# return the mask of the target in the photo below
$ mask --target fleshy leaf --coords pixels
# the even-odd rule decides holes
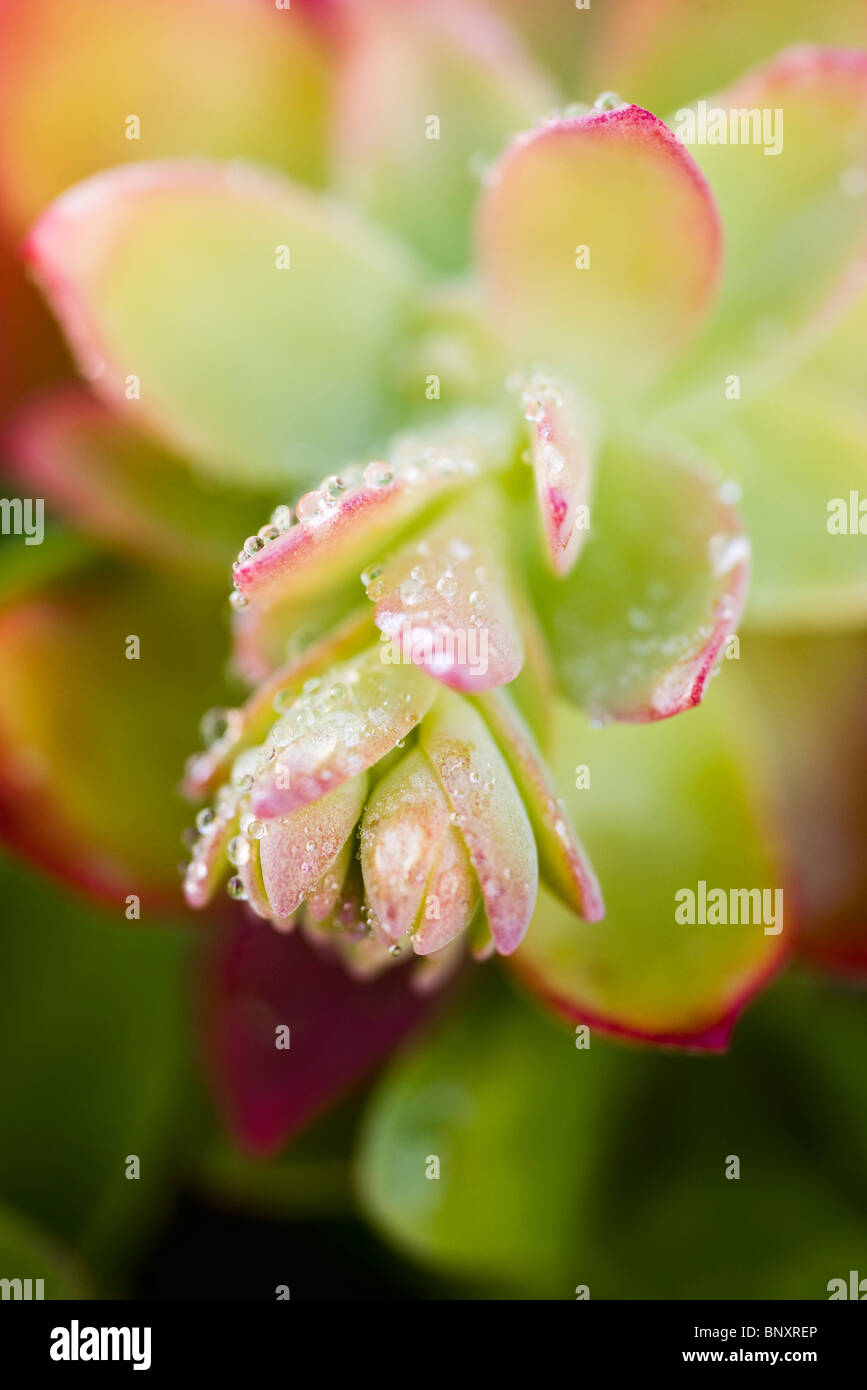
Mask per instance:
[[[262,505],[240,491],[198,481],[185,463],[160,451],[78,386],[57,388],[18,412],[4,436],[4,461],[22,482],[83,530],[102,539],[114,548],[163,567],[224,575],[227,557],[245,532],[255,528]]]
[[[491,936],[498,952],[511,954],[521,942],[533,912],[538,885],[538,857],[528,816],[503,756],[477,711],[464,698],[444,691],[420,729],[420,744],[443,786],[478,879]]]
[[[237,832],[241,813],[241,792],[227,785],[221,791],[213,811],[207,810],[203,818],[204,828],[197,827],[199,833],[184,874],[183,890],[185,900],[192,909],[201,909],[212,900],[225,874],[228,864],[227,852],[229,844]]]
[[[293,696],[299,696],[305,683],[325,667],[336,663],[368,646],[375,633],[367,611],[360,610],[263,680],[240,709],[217,713],[221,730],[205,750],[192,756],[187,765],[184,783],[184,791],[193,800],[203,799],[229,778],[232,765],[238,754],[255,744],[261,743],[276,720],[277,705],[284,709]]]
[[[690,147],[718,198],[726,234],[726,267],[716,312],[708,324],[706,338],[697,347],[690,375],[705,381],[705,394],[697,397],[693,409],[700,416],[710,399],[725,406],[725,383],[730,373],[739,376],[741,399],[755,398],[765,373],[799,352],[825,314],[843,309],[858,283],[853,274],[867,241],[867,202],[861,195],[867,139],[867,52],[802,47],[788,50],[705,102],[707,130],[692,129],[684,112],[673,123],[685,139],[696,138]],[[725,126],[726,143],[709,143],[714,120]]]
[[[641,381],[660,369],[686,342],[704,318],[716,288],[720,258],[720,227],[712,194],[693,159],[662,121],[634,105],[552,121],[516,140],[492,170],[481,199],[478,228],[478,255],[489,302],[511,349],[524,362],[533,359],[615,396],[625,381]]]
[[[295,6],[290,16],[254,0],[149,0],[146,5],[117,4],[115,0],[77,0],[73,6],[50,0],[5,0],[0,38],[0,195],[5,211],[19,231],[58,194],[80,179],[121,161],[186,156],[192,151],[217,158],[248,158],[306,179],[320,180],[324,174],[329,65],[323,44]]]
[[[867,980],[867,922],[864,905],[867,888],[867,866],[863,850],[866,821],[864,787],[867,774],[867,730],[863,715],[867,676],[867,645],[860,633],[842,637],[827,634],[781,637],[765,632],[743,638],[749,645],[741,666],[752,697],[752,709],[778,777],[780,806],[790,846],[802,925],[798,946],[805,960],[822,970],[862,981]]]
[[[265,823],[265,831],[258,843],[260,864],[265,892],[274,916],[285,919],[293,914],[337,857],[353,830],[361,814],[367,789],[368,776],[362,775],[343,784],[314,803],[300,807],[288,817],[270,820]]]
[[[411,665],[398,668],[383,664],[377,647],[355,660],[331,669],[315,691],[300,696],[271,734],[277,747],[276,770],[262,771],[251,790],[251,806],[255,816],[267,818],[289,814],[370,768],[404,739],[429,709],[438,691],[435,683]]]
[[[478,883],[472,868],[465,842],[458,831],[449,824],[442,840],[428,881],[423,913],[413,937],[413,950],[435,967],[433,957],[446,950],[471,923],[479,901]],[[434,970],[430,969],[421,976],[423,990],[432,987]],[[456,963],[450,956],[444,965],[449,974]]]
[[[748,65],[768,60],[792,40],[814,43],[864,46],[867,41],[867,18],[861,0],[831,0],[819,6],[812,0],[787,0],[782,4],[755,5],[752,0],[726,0],[725,6],[697,5],[694,0],[625,0],[616,6],[601,6],[602,27],[589,55],[590,87],[612,87],[652,110],[673,111],[679,102],[690,102],[738,77]],[[591,16],[587,13],[578,16],[584,24]]]
[[[412,1257],[485,1287],[493,1297],[528,1296],[569,1297],[586,1266],[588,1229],[593,1197],[590,1135],[598,1135],[605,1115],[605,1098],[629,1059],[624,1051],[597,1045],[580,1054],[549,1022],[515,1000],[487,970],[468,1007],[454,1014],[427,1039],[389,1067],[368,1108],[357,1162],[360,1193],[365,1211],[381,1230]],[[438,1182],[427,1178],[431,1154],[439,1158]]]
[[[522,406],[531,430],[531,453],[544,535],[552,568],[560,576],[567,574],[574,566],[587,535],[595,453],[586,414],[579,405],[573,392],[561,382],[537,372],[522,390]]]
[[[511,601],[509,579],[494,537],[503,530],[496,493],[475,493],[380,568],[367,588],[368,596],[376,599],[376,624],[389,640],[385,653],[394,661],[411,662],[454,690],[473,693],[506,683],[517,677],[523,662],[523,645],[520,627]]]
[[[355,5],[340,77],[336,143],[337,183],[378,220],[394,228],[440,269],[459,270],[468,260],[468,228],[483,165],[497,155],[508,137],[547,110],[554,100],[550,86],[488,9],[467,0],[440,0],[434,7],[421,0],[379,0],[374,4]]]
[[[569,813],[546,766],[530,730],[507,691],[499,690],[480,697],[480,707],[505,756],[528,813],[536,838],[542,878],[567,906],[588,921],[596,921],[605,915],[600,888],[592,868],[571,824]]]
[[[0,1052],[26,1058],[26,1066],[8,1063],[0,1096],[0,1133],[17,1138],[0,1146],[0,1190],[7,1201],[79,1256],[106,1292],[116,1292],[152,1244],[176,1177],[180,1148],[186,1141],[194,1102],[186,1021],[189,943],[184,933],[154,924],[144,897],[141,923],[125,921],[123,899],[100,912],[3,857],[0,867],[0,890],[4,906],[0,942],[5,968],[0,979]],[[142,1179],[131,1202],[124,1154],[142,1155]],[[10,1266],[0,1256],[2,1275],[41,1276],[44,1269]],[[125,794],[135,789],[135,769],[128,764]],[[117,811],[122,810],[123,790],[117,790]]]
[[[408,329],[413,272],[399,249],[351,215],[278,176],[236,163],[166,162],[122,167],[99,175],[61,196],[39,220],[25,244],[25,253],[95,390],[171,446],[193,455],[205,469],[250,484],[278,483],[297,489],[393,429],[398,416],[393,386],[393,355]],[[138,377],[139,398],[128,398],[130,376]]]
[[[749,547],[738,518],[715,484],[695,468],[658,452],[646,456],[626,445],[609,448],[600,465],[589,539],[576,568],[563,582],[537,577],[537,611],[549,638],[549,645],[563,691],[594,718],[643,722],[665,718],[697,705],[742,609],[749,566]]]
[[[589,848],[606,892],[606,921],[594,925],[581,922],[544,893],[513,968],[537,994],[566,1019],[646,1041],[709,1050],[724,1049],[739,1011],[791,950],[795,932],[793,906],[768,823],[767,791],[757,750],[740,720],[727,720],[713,702],[685,720],[675,720],[645,734],[627,727],[590,728],[575,713],[564,713],[555,765],[563,771],[562,783],[568,806],[581,811]],[[728,920],[732,890],[763,890],[760,920],[734,924]],[[726,924],[713,924],[713,889],[726,895]],[[568,790],[576,763],[588,769],[579,789]],[[703,890],[711,923],[701,923]],[[691,892],[695,922],[688,924],[689,897]]]
[[[301,610],[349,582],[354,586],[386,545],[393,543],[409,523],[416,521],[449,491],[464,486],[481,472],[506,461],[506,439],[499,425],[482,417],[431,435],[410,434],[399,437],[384,461],[372,461],[361,471],[351,468],[329,479],[298,502],[298,522],[239,562],[235,569],[235,585],[244,599],[266,609],[282,604]]]
[[[285,935],[251,921],[240,921],[227,933],[209,933],[204,1016],[205,1059],[220,1108],[236,1141],[252,1153],[270,1154],[376,1065],[412,1029],[422,1021],[429,1006],[410,991],[409,971],[396,969],[361,985],[347,975],[342,966],[314,949],[298,935]],[[289,1047],[277,1048],[277,1028],[289,1028]]]
[[[361,862],[367,899],[383,932],[396,942],[413,928],[421,910],[427,883],[437,857],[441,842],[449,827],[450,807],[445,795],[426,758],[418,749],[414,749],[376,785],[365,810],[360,836]]]
[[[86,572],[64,588],[51,587],[4,607],[0,615],[0,645],[4,690],[0,721],[0,827],[4,839],[48,870],[121,905],[128,894],[140,894],[143,916],[155,906],[181,905],[176,866],[181,855],[180,834],[188,815],[176,793],[178,774],[202,710],[219,687],[224,640],[219,623],[191,622],[188,609],[178,602],[176,585],[106,566]],[[205,591],[199,601],[212,605],[215,596]]]
[[[867,498],[867,410],[862,402],[817,382],[812,369],[806,368],[752,405],[747,401],[731,402],[728,414],[717,418],[715,428],[697,436],[704,454],[743,489],[739,505],[751,543],[755,562],[745,617],[750,624],[776,630],[809,631],[859,627],[867,614],[867,507],[859,511],[860,498]]]

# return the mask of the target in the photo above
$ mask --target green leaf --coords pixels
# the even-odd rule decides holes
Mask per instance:
[[[83,0],[71,7],[51,0],[12,0],[5,5],[0,43],[0,185],[4,209],[19,234],[49,201],[78,180],[122,161],[201,155],[255,160],[305,179],[320,181],[325,173],[330,67],[323,44],[297,4],[291,15],[268,5],[207,0],[149,0],[146,5],[117,4],[115,0]]]
[[[738,518],[709,479],[668,451],[623,445],[607,449],[600,463],[587,543],[573,571],[561,581],[537,572],[533,579],[536,613],[547,632],[552,659],[563,691],[594,718],[642,721],[662,719],[700,703],[712,669],[740,614],[750,553]]]
[[[614,110],[595,110],[585,115],[548,121],[514,141],[494,166],[480,198],[477,235],[479,261],[489,309],[518,365],[536,361],[617,404],[618,414],[635,385],[652,377],[690,340],[707,315],[717,287],[721,261],[721,227],[713,195],[688,151],[658,118],[635,106],[623,105]]]
[[[110,1283],[148,1238],[166,1197],[170,1157],[184,1133],[188,1068],[185,1026],[184,939],[179,933],[125,922],[120,906],[113,918],[96,916],[8,864],[0,866],[5,911],[2,932],[3,975],[0,984],[0,1052],[8,1060],[0,1102],[0,1196],[40,1224]],[[126,1178],[129,1155],[140,1157],[140,1179]]]
[[[592,1295],[604,1298],[705,1299],[828,1299],[828,1282],[861,1267],[867,1230],[862,1201],[865,1154],[864,1012],[858,1001],[788,977],[745,1019],[729,1055],[720,1061],[656,1056],[634,1057],[629,1085],[621,1088],[618,1132],[608,1134],[587,1239],[593,1254]],[[733,1157],[739,1160],[739,1177],[725,1176]]]
[[[726,142],[711,143],[711,124],[704,133],[698,124],[690,148],[718,199],[726,237],[725,269],[718,304],[686,368],[696,394],[682,403],[699,422],[715,407],[726,408],[724,389],[730,373],[740,377],[742,398],[751,399],[808,345],[825,318],[855,293],[867,229],[867,203],[859,192],[867,133],[867,54],[859,50],[800,47],[789,49],[708,100],[708,123],[719,110],[726,125]],[[673,120],[675,131],[690,142],[693,134],[685,118]]]
[[[191,454],[208,470],[249,486],[269,483],[299,489],[388,437],[402,415],[394,384],[411,325],[414,273],[402,249],[352,214],[279,177],[238,164],[165,162],[116,169],[77,186],[50,207],[31,234],[24,250],[96,391],[169,446]]]
[[[739,505],[752,546],[754,566],[744,619],[754,626],[792,632],[860,627],[867,613],[867,546],[859,528],[858,503],[867,497],[867,413],[862,402],[818,381],[812,369],[806,369],[755,403],[734,400],[712,428],[696,436],[705,457],[743,488]],[[851,492],[856,493],[854,508],[850,507]]]
[[[717,697],[699,711],[645,731],[617,725],[595,731],[573,712],[564,712],[552,766],[559,774],[566,801],[582,833],[605,895],[606,917],[599,923],[582,922],[552,898],[542,895],[524,943],[514,959],[514,970],[549,1006],[573,1022],[586,1021],[610,1031],[654,1042],[713,1049],[725,1047],[737,1014],[789,950],[796,927],[767,811],[760,763],[737,706],[729,717]],[[775,923],[702,925],[698,915],[702,881],[707,889],[783,889],[781,930],[774,932]],[[695,894],[695,923],[676,919],[682,889]],[[767,902],[772,912],[777,904],[772,893]]]
[[[571,1039],[521,1004],[491,975],[447,1022],[389,1070],[372,1099],[357,1161],[362,1203],[371,1219],[405,1251],[455,1276],[512,1294],[568,1297],[582,1275],[583,1241],[596,1132],[622,1058],[602,1045],[579,1051]],[[433,1158],[439,1161],[439,1178],[431,1177]]]
[[[45,868],[113,901],[121,912],[127,894],[140,895],[144,920],[169,904],[181,906],[177,864],[183,853],[179,837],[190,816],[176,791],[186,755],[195,744],[200,716],[220,694],[225,638],[213,590],[193,588],[179,591],[178,584],[105,565],[81,572],[74,584],[47,586],[0,610],[0,653],[4,674],[4,698],[0,715],[0,811],[5,839]]]
[[[469,227],[484,164],[493,159],[513,133],[538,118],[553,105],[553,89],[487,8],[445,0],[433,6],[413,0],[384,0],[354,9],[354,32],[346,53],[339,86],[336,125],[336,183],[381,222],[396,230],[440,269],[460,270],[469,258]]]
[[[72,385],[48,391],[17,414],[5,438],[6,456],[22,486],[43,495],[49,506],[91,535],[122,554],[135,556],[143,563],[182,574],[228,575],[232,557],[247,536],[262,524],[267,500],[195,475],[186,462],[165,454],[85,391]]]

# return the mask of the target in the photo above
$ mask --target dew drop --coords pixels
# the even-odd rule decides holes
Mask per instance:
[[[246,838],[242,836],[235,836],[229,842],[226,852],[230,863],[239,868],[247,864],[250,858],[250,847]]]
[[[437,582],[436,587],[438,593],[444,598],[449,599],[454,596],[458,587],[457,582],[454,577],[448,574],[444,574]]]
[[[309,521],[319,515],[322,509],[323,496],[319,491],[314,490],[303,495],[299,500],[296,508],[299,521]]]
[[[363,479],[365,484],[370,487],[376,488],[388,486],[393,480],[393,474],[383,462],[373,461],[366,465],[363,471]]]

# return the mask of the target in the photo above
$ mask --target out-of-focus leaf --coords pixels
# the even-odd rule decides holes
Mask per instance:
[[[321,180],[324,170],[329,67],[323,46],[296,4],[290,13],[249,0],[77,0],[4,0],[0,48],[0,206],[17,234],[54,197],[75,182],[99,170],[125,161],[195,155],[251,159],[306,179]]]
[[[603,1044],[581,1050],[531,1009],[524,1007],[491,975],[462,1008],[408,1056],[393,1063],[371,1101],[358,1160],[360,1192],[366,1212],[386,1234],[417,1259],[496,1290],[566,1297],[581,1279],[590,1182],[599,1151],[600,1126],[607,1108],[617,1103],[614,1082],[624,1058]]]
[[[295,491],[388,436],[400,417],[395,386],[398,358],[411,330],[413,272],[402,249],[352,214],[283,179],[244,164],[166,161],[113,169],[73,188],[49,207],[29,236],[24,250],[94,388],[138,425],[198,460],[202,467],[249,486],[279,483]]]
[[[859,518],[859,500],[867,497],[867,410],[862,402],[817,383],[812,368],[804,368],[790,381],[755,402],[733,400],[697,438],[705,457],[742,488],[739,506],[751,542],[754,565],[747,601],[746,622],[766,629],[798,632],[859,627],[867,614],[867,538],[858,530],[861,519],[867,534],[867,506],[863,518]]]
[[[601,23],[590,46],[587,80],[597,88],[614,87],[625,97],[658,112],[673,111],[678,103],[689,102],[738,78],[747,66],[772,58],[777,51],[795,42],[863,46],[867,41],[867,15],[860,0],[831,0],[818,6],[813,0],[772,0],[758,7],[752,0],[727,0],[723,6],[708,0],[622,0],[617,5],[594,6],[576,17],[584,25],[599,11]]]
[[[179,593],[176,585],[106,565],[77,576],[74,584],[49,586],[6,605],[0,613],[4,699],[0,711],[0,830],[5,840],[46,869],[122,906],[128,894],[140,895],[143,921],[156,909],[181,902],[176,866],[183,853],[179,837],[188,816],[176,790],[186,754],[195,743],[200,716],[220,691],[225,639],[214,592],[193,587]]]
[[[413,1028],[423,1020],[431,1005],[411,991],[409,970],[399,967],[363,984],[350,977],[340,963],[321,954],[301,937],[277,932],[268,925],[238,917],[223,933],[210,935],[205,946],[202,1015],[202,1053],[220,1109],[235,1141],[250,1154],[271,1154],[372,1069]]]
[[[529,986],[564,1018],[649,1041],[708,1049],[725,1048],[738,1013],[792,947],[795,930],[794,908],[775,850],[775,830],[751,738],[712,701],[687,717],[644,731],[619,726],[593,731],[577,715],[564,712],[553,762],[569,807],[579,821],[606,899],[606,917],[599,923],[582,922],[547,895],[542,897],[513,967]],[[728,906],[731,889],[769,889],[768,907],[777,922],[729,923],[700,922],[701,883],[707,891],[724,889]],[[695,921],[684,920],[682,889],[693,893]]]
[[[619,1125],[608,1135],[586,1237],[592,1250],[591,1297],[682,1299],[828,1299],[828,1282],[860,1267],[866,1236],[863,1177],[867,1139],[863,1052],[866,1040],[863,1005],[842,995],[825,995],[789,978],[778,983],[746,1019],[724,1061],[639,1055],[633,1059],[631,1085],[621,1087]]]
[[[867,723],[863,714],[867,687],[867,644],[861,636],[839,637],[819,634],[797,638],[748,633],[743,636],[742,674],[751,691],[754,711],[780,785],[780,803],[790,843],[802,926],[798,946],[805,959],[822,969],[867,980],[867,859],[864,848],[867,819],[864,790],[867,773]]]
[[[124,553],[172,570],[205,572],[222,577],[228,574],[232,557],[246,536],[260,525],[265,504],[236,489],[217,486],[211,479],[197,478],[183,461],[169,457],[79,387],[60,387],[27,406],[16,416],[5,437],[4,456],[19,482],[85,531]]]
[[[0,1279],[30,1281],[30,1291],[32,1299],[40,1295],[47,1300],[62,1299],[81,1299],[87,1296],[87,1288],[81,1271],[70,1258],[55,1245],[54,1241],[28,1220],[22,1218],[19,1213],[4,1204],[0,1204]],[[22,1285],[21,1297],[26,1291],[26,1284]]]
[[[709,124],[718,110],[726,124],[726,143],[701,142],[700,121],[690,147],[719,203],[725,234],[725,267],[718,303],[687,369],[701,387],[690,408],[700,421],[712,403],[726,409],[725,386],[730,374],[739,376],[741,399],[753,400],[768,372],[776,373],[798,351],[837,302],[843,308],[861,282],[858,270],[867,236],[867,200],[863,196],[864,160],[867,147],[867,51],[803,48],[790,49],[706,101]],[[673,120],[674,129],[689,139],[693,136],[685,120]]]
[[[378,0],[349,7],[352,18],[340,75],[336,144],[337,183],[381,222],[391,226],[442,270],[459,270],[468,260],[469,223],[484,168],[513,133],[544,114],[555,98],[551,86],[488,8],[471,0]]]
[[[184,1136],[181,1101],[188,1075],[184,1017],[184,939],[180,933],[124,921],[122,902],[111,919],[76,905],[6,863],[2,867],[4,910],[0,996],[0,1054],[3,1058],[3,1083],[0,1089],[0,1195],[79,1255],[97,1276],[124,1267],[149,1237],[165,1199],[170,1154]],[[140,1179],[126,1177],[129,1157],[140,1158]]]

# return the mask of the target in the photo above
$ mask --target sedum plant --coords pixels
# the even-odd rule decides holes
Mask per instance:
[[[705,64],[659,66],[653,40],[639,54],[595,20],[581,88],[603,94],[577,106],[495,13],[469,4],[300,5],[157,0],[132,22],[105,0],[89,0],[101,61],[66,7],[35,0],[2,12],[5,72],[0,177],[5,222],[62,330],[84,384],[64,379],[16,410],[5,435],[4,464],[90,541],[55,535],[33,577],[8,576],[0,632],[11,695],[0,718],[4,837],[43,866],[114,902],[141,893],[144,914],[177,907],[173,783],[202,708],[204,747],[187,761],[183,788],[199,807],[182,884],[188,905],[205,909],[208,1067],[233,1131],[253,1150],[272,1151],[450,997],[458,1020],[410,1065],[435,1079],[486,1037],[502,1043],[524,1098],[552,1059],[532,1011],[461,973],[466,957],[504,956],[520,990],[570,1026],[697,1050],[724,1049],[740,1009],[795,948],[794,913],[778,936],[754,926],[689,928],[675,919],[675,893],[698,883],[766,888],[798,883],[813,958],[848,967],[864,961],[858,919],[841,900],[829,914],[805,852],[821,813],[792,778],[791,741],[804,727],[795,685],[822,663],[824,701],[848,713],[856,668],[847,637],[810,666],[816,633],[855,631],[864,616],[864,556],[823,526],[827,498],[848,495],[863,467],[863,256],[867,67],[854,10],[812,18],[836,46],[775,50],[791,31],[770,17],[745,78],[681,16],[679,44]],[[676,109],[716,84],[715,109],[784,111],[784,147],[776,159],[759,144],[683,144]],[[9,254],[9,299],[37,350],[1,382],[11,398],[60,359],[51,329]],[[383,1181],[407,1076],[399,1072],[369,1131],[370,1204],[394,1225]],[[272,1037],[285,1015],[309,1042],[303,1069],[289,1075]],[[231,568],[232,684],[223,689],[225,576]],[[72,86],[82,121],[74,142],[56,138]],[[752,633],[762,648],[748,677],[736,659]],[[189,74],[183,54],[193,34],[207,54]],[[142,660],[124,664],[126,634],[142,637]],[[55,654],[62,685],[43,680],[44,651]],[[641,6],[625,5],[616,24],[625,33]],[[545,1089],[542,1130],[561,1103]]]

